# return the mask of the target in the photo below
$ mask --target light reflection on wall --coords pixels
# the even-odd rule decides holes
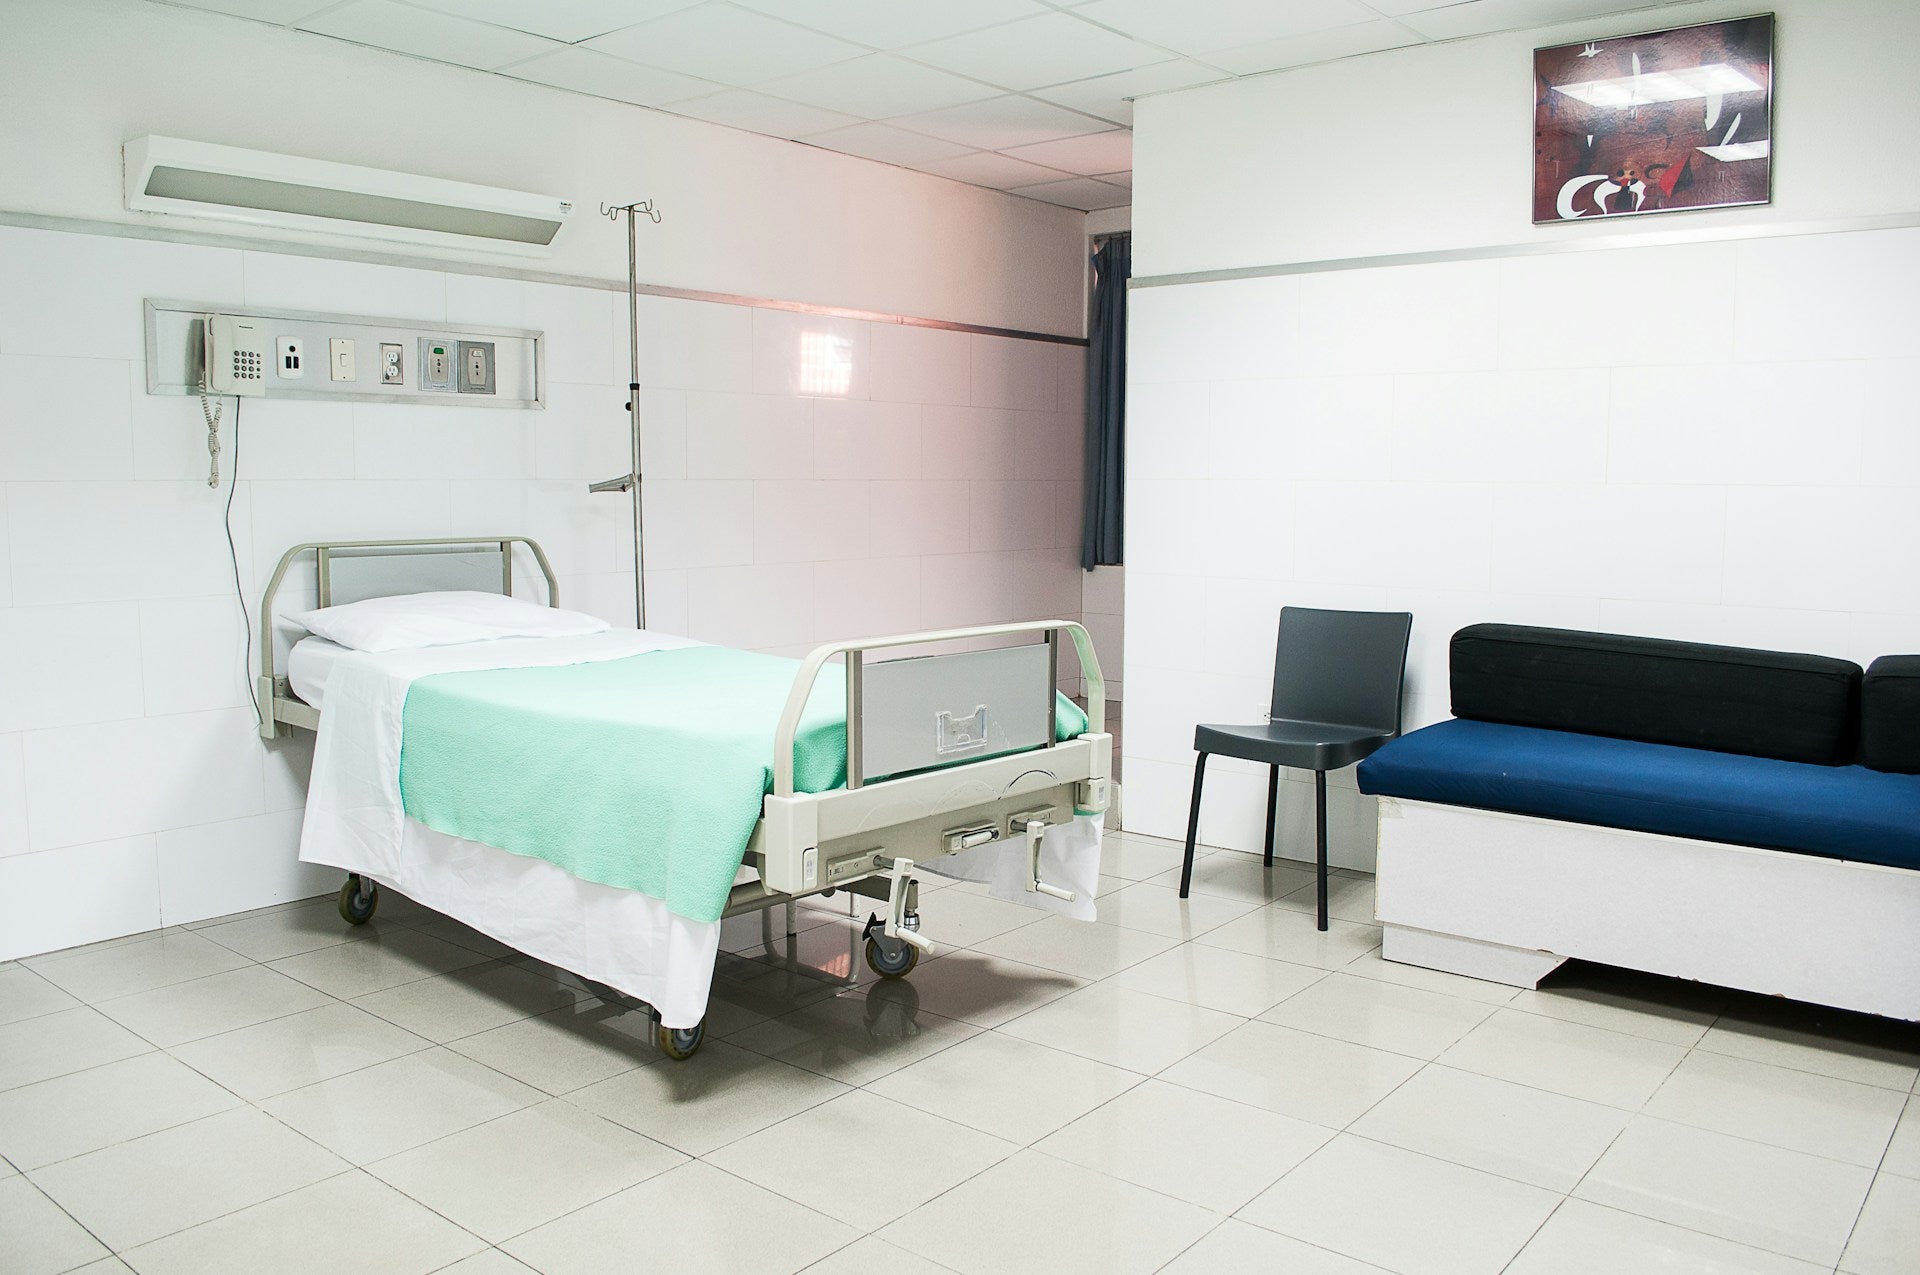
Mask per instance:
[[[852,344],[848,339],[823,332],[802,332],[801,337],[798,392],[805,395],[844,396],[849,392],[853,370]]]

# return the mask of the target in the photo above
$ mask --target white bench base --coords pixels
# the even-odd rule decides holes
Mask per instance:
[[[1920,1021],[1920,871],[1384,797],[1379,802],[1377,915],[1385,927],[1383,958],[1513,985],[1531,986],[1565,959],[1575,958],[1896,1018]]]

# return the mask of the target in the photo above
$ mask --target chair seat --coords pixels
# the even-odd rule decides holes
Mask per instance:
[[[1197,725],[1194,746],[1197,751],[1304,770],[1327,771],[1344,768],[1362,761],[1394,737],[1365,728],[1328,723],[1277,719],[1267,722],[1244,725],[1206,724]]]

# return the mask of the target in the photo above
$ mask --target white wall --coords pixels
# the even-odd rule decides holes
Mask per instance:
[[[295,861],[310,739],[261,743],[246,705],[241,626],[221,523],[226,491],[209,491],[199,400],[145,394],[139,303],[148,296],[540,328],[548,338],[548,411],[253,401],[245,405],[232,525],[250,601],[286,546],[311,539],[530,533],[553,555],[565,603],[631,624],[631,542],[625,497],[586,495],[585,483],[626,470],[624,299],[608,291],[0,226],[0,827],[0,959],[229,912],[330,889],[335,875]],[[874,323],[827,321],[854,354],[847,398],[802,397],[792,381],[802,331],[822,325],[789,312],[649,299],[642,313],[650,625],[716,642],[792,654],[831,637],[1077,612],[1081,348]]]
[[[1857,659],[1920,647],[1920,412],[1911,388],[1920,369],[1920,229],[1715,240],[1755,219],[1915,212],[1920,196],[1912,166],[1869,162],[1832,113],[1843,109],[1869,137],[1917,110],[1909,79],[1887,48],[1920,38],[1920,9],[1852,0],[1780,4],[1780,161],[1775,210],[1645,219],[1704,237],[1686,244],[1294,275],[1134,291],[1131,321],[1125,770],[1128,827],[1170,837],[1184,832],[1196,720],[1258,721],[1266,703],[1276,617],[1282,604],[1413,610],[1410,727],[1447,716],[1446,639],[1463,624],[1495,619],[1814,651]],[[1602,23],[1389,55],[1146,102],[1139,115],[1135,272],[1527,240],[1524,90],[1528,48],[1592,33]],[[1484,184],[1408,206],[1383,207],[1372,178],[1381,160],[1350,145],[1382,87],[1398,83],[1446,123],[1447,150],[1489,155]],[[1260,839],[1265,777],[1242,763],[1210,765],[1203,840],[1253,850]],[[1335,777],[1335,860],[1370,864],[1373,812],[1348,775]],[[1314,199],[1273,202],[1270,183],[1310,142],[1294,111],[1313,99]],[[1298,775],[1284,795],[1283,852],[1310,855],[1310,786]],[[1661,10],[1676,22],[1733,11],[1708,5]],[[1272,215],[1265,226],[1224,211],[1243,203]]]
[[[148,132],[558,194],[582,206],[543,269],[586,277],[625,279],[625,231],[595,214],[599,202],[655,198],[666,217],[642,239],[642,279],[656,284],[1068,335],[1080,334],[1083,214],[896,168],[656,112],[218,15],[133,0],[6,0],[0,11],[0,206],[13,211],[131,222],[155,220],[123,209],[120,146]]]

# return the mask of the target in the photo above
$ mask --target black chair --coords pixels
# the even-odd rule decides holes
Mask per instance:
[[[1412,615],[1404,612],[1357,612],[1288,607],[1281,611],[1269,721],[1251,725],[1198,725],[1194,744],[1197,754],[1179,897],[1189,897],[1207,756],[1218,754],[1269,764],[1270,772],[1265,841],[1265,864],[1272,865],[1281,766],[1315,772],[1319,930],[1328,929],[1328,859],[1326,809],[1326,772],[1359,762],[1400,733],[1405,665]]]

